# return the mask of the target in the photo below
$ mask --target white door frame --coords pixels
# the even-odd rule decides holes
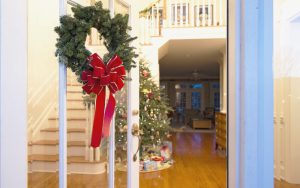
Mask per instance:
[[[27,0],[16,0],[13,2],[9,0],[1,0],[0,3],[0,89],[0,170],[0,187],[2,188],[27,187]]]
[[[272,60],[272,8],[272,0],[229,0],[229,49],[228,53],[229,67],[229,87],[228,91],[229,103],[228,111],[229,115],[229,173],[229,188],[273,187],[273,93]],[[0,131],[1,136],[0,151],[0,187],[27,187],[27,147],[26,134],[27,122],[26,118],[27,112],[27,0],[0,0],[0,7],[0,39],[1,45],[0,52],[1,58],[0,69],[1,73],[0,82],[1,86],[0,101],[1,126]],[[131,177],[132,188],[138,188],[138,177]],[[131,0],[131,11],[135,10],[135,3]],[[132,16],[131,21],[135,23],[133,19],[138,18],[137,14]],[[14,107],[17,103],[18,108]],[[131,169],[135,168],[135,164]]]
[[[229,33],[228,42],[228,68],[229,72],[228,77],[228,98],[229,102],[228,109],[228,141],[229,153],[228,166],[229,170],[228,177],[228,187],[233,188],[262,188],[273,187],[274,176],[273,173],[273,147],[274,143],[273,136],[273,76],[272,65],[273,51],[273,8],[273,0],[228,0],[229,12],[228,29]]]

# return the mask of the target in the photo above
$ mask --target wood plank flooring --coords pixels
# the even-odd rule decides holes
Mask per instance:
[[[197,133],[174,133],[172,137],[173,147],[174,152],[173,157],[175,161],[174,166],[169,169],[152,173],[140,173],[140,188],[226,188],[226,159],[221,152],[214,151],[214,133]],[[108,179],[106,174],[98,175],[85,175],[73,174],[68,176],[68,187],[73,188],[108,188],[107,179]],[[57,173],[31,173],[28,177],[28,188],[58,188],[58,177]],[[116,178],[115,182],[116,188],[126,188],[126,173],[116,171]],[[275,181],[275,188],[300,188],[300,185],[291,185],[284,182]]]

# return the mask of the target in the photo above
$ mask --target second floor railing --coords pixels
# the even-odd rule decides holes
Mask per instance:
[[[147,36],[160,36],[162,27],[163,28],[199,27],[211,27],[226,26],[226,0],[158,0],[150,5],[140,12],[141,28],[141,38],[145,39],[144,43],[147,43]]]

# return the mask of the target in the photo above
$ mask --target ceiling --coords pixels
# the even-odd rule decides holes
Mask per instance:
[[[219,78],[219,63],[222,59],[222,55],[220,50],[225,48],[226,43],[226,39],[200,39],[196,40],[171,40],[164,45],[159,49],[159,53],[160,75],[161,79],[185,79],[192,78],[192,72],[196,70],[200,73],[199,79]]]

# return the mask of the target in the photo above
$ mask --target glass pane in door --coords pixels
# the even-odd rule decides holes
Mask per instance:
[[[59,21],[59,6],[58,1],[48,1],[32,0],[28,2],[28,60],[28,117],[28,125],[27,129],[28,137],[28,187],[48,187],[46,188],[58,187],[58,64],[57,59],[55,56],[55,46],[57,35],[54,31],[54,27],[58,25]]]
[[[186,103],[186,93],[184,92],[176,92],[176,113],[175,111],[176,115],[175,122],[177,122],[179,124],[184,122],[185,113]]]

